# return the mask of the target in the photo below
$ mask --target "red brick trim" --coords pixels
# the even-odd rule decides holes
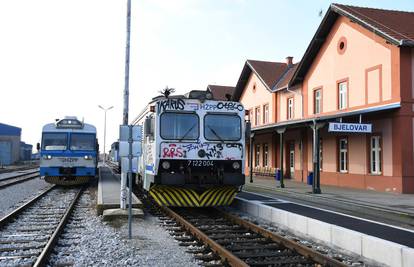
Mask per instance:
[[[379,71],[379,102],[381,102],[383,101],[382,90],[383,92],[382,81],[382,64],[381,64],[368,68],[365,69],[365,104],[368,105],[368,73],[370,72],[378,69]]]

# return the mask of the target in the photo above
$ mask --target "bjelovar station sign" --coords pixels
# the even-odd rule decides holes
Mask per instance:
[[[339,132],[358,133],[371,133],[372,131],[372,124],[351,123],[340,123],[330,122],[329,125],[329,132]]]

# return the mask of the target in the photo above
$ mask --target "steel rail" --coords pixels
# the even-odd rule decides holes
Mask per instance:
[[[38,168],[38,164],[37,167],[32,167],[34,166],[28,167],[29,166],[12,169],[0,169],[0,174],[10,173],[13,172],[27,170]]]
[[[35,172],[32,172],[21,174],[11,177],[0,179],[0,189],[3,188],[16,184],[32,179],[39,177],[40,177],[38,171],[33,171]],[[28,177],[25,177],[26,176]],[[23,177],[25,178],[22,178]]]
[[[48,260],[48,258],[54,247],[59,238],[60,234],[63,230],[70,216],[71,215],[76,203],[78,200],[84,189],[84,187],[81,187],[67,209],[60,222],[56,229],[54,231],[52,235],[44,248],[34,264],[33,267],[44,266],[45,266]]]
[[[205,234],[190,223],[184,219],[184,218],[165,206],[161,206],[160,209],[173,218],[180,224],[188,231],[200,240],[209,245],[210,249],[216,253],[222,260],[232,266],[236,266],[245,267],[250,266],[234,255],[229,251],[211,239]]]
[[[225,218],[254,232],[272,240],[273,241],[289,249],[293,250],[302,255],[311,259],[316,262],[325,266],[344,267],[349,266],[314,250],[310,248],[288,239],[269,231],[254,224],[238,217],[223,211],[217,209],[218,212],[222,214]]]
[[[54,185],[43,191],[38,195],[34,197],[21,206],[11,212],[7,215],[0,219],[0,229],[6,224],[16,217],[23,211],[27,208],[34,204],[37,200],[41,198],[56,187],[56,185]]]

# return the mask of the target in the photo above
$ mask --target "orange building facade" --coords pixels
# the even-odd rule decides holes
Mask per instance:
[[[312,171],[315,180],[320,180],[320,184],[402,193],[414,193],[414,29],[409,25],[414,25],[414,13],[364,8],[332,4],[299,63],[294,64],[291,57],[286,58],[286,62],[270,62],[247,60],[233,93],[233,99],[241,102],[249,113],[249,118],[252,124],[252,134],[251,145],[246,153],[253,155],[251,164],[247,164],[247,172],[251,171],[256,175],[273,175],[276,168],[281,169],[283,177],[305,182]],[[368,132],[353,131],[345,127],[356,127],[362,124],[373,128]]]

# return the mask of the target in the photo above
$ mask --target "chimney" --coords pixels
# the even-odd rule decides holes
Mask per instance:
[[[293,64],[293,57],[292,56],[288,56],[287,58],[286,56],[286,63],[288,67],[292,66]]]

